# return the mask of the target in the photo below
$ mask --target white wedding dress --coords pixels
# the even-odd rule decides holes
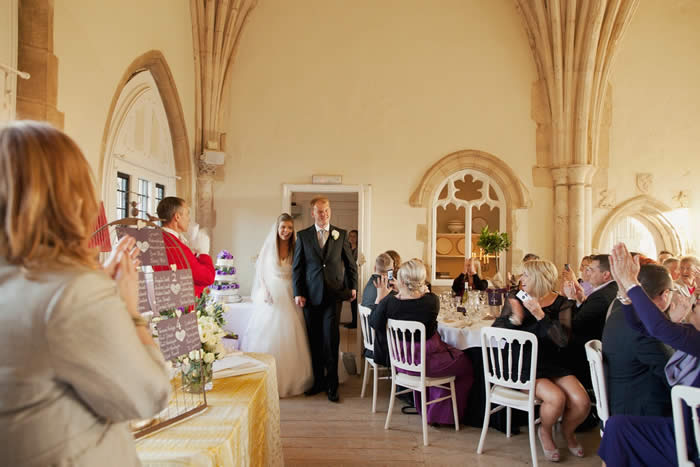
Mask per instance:
[[[255,307],[255,312],[249,323],[244,344],[246,351],[272,354],[276,360],[278,388],[280,398],[301,394],[313,385],[313,373],[303,311],[295,305],[292,288],[292,251],[284,261],[278,260],[276,225],[272,230],[266,239],[257,261],[252,296]]]

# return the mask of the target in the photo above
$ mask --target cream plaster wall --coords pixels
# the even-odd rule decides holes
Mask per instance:
[[[251,260],[281,208],[282,183],[310,183],[311,174],[342,174],[344,184],[372,184],[372,251],[364,252],[370,262],[377,253],[393,247],[405,258],[424,256],[423,243],[417,239],[417,225],[426,223],[426,209],[409,207],[408,200],[426,170],[440,158],[459,149],[479,149],[495,155],[511,166],[527,187],[535,204],[523,227],[528,243],[517,248],[550,256],[552,251],[552,190],[533,187],[531,169],[535,162],[535,125],[531,117],[531,86],[537,74],[521,19],[511,0],[443,0],[432,2],[413,0],[362,0],[353,2],[320,0],[267,0],[259,2],[243,34],[232,75],[226,167],[215,189],[216,224],[212,249],[230,248],[237,258],[243,292],[249,292],[253,264]]]
[[[150,50],[161,50],[171,71],[183,109],[190,146],[194,148],[194,122],[195,96],[192,30],[188,0],[61,0],[54,3],[54,52],[59,61],[58,86],[58,109],[65,113],[65,131],[76,140],[85,153],[98,180],[100,163],[102,139],[110,105],[120,79],[134,59]]]
[[[618,204],[641,193],[636,188],[635,177],[638,172],[649,172],[655,175],[650,195],[673,208],[678,206],[672,199],[681,189],[690,192],[690,208],[677,211],[671,214],[685,234],[689,250],[698,251],[700,226],[700,116],[700,61],[697,56],[700,42],[700,2],[693,0],[642,0],[623,40],[612,74],[612,120],[608,185],[615,190]],[[610,210],[596,209],[594,213],[595,227]],[[688,215],[688,224],[683,226],[683,218]]]

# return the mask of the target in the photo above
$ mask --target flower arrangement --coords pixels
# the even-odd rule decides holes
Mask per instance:
[[[187,391],[196,393],[201,392],[203,384],[208,391],[212,388],[212,368],[213,362],[224,357],[226,352],[223,343],[223,339],[227,333],[222,328],[225,323],[223,305],[211,299],[208,290],[205,289],[200,297],[196,299],[195,306],[193,311],[197,313],[199,334],[202,347],[178,358],[182,371],[183,385]],[[176,309],[160,311],[161,316],[171,318],[176,316]],[[184,308],[180,308],[181,312],[185,312]]]

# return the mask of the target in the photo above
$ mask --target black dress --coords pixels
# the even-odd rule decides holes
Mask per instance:
[[[506,301],[501,313],[492,326],[497,327],[526,331],[536,335],[538,343],[538,353],[536,378],[557,378],[573,374],[567,365],[565,349],[568,345],[571,329],[571,320],[572,312],[575,302],[562,296],[558,295],[552,304],[542,308],[545,314],[544,318],[538,321],[529,312],[523,305],[524,315],[522,324],[517,326],[511,323],[509,319],[513,312],[509,300]],[[530,372],[529,364],[530,346],[525,346],[525,352],[523,362],[523,368],[521,372],[521,380],[526,379]],[[518,300],[522,304],[512,292],[506,298]],[[513,361],[517,361],[517,353],[514,348]]]

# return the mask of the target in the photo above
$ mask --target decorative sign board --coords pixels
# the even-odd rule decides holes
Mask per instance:
[[[183,314],[178,310],[176,313],[176,317],[159,321],[156,325],[159,345],[165,359],[170,360],[186,354],[193,350],[201,349],[201,342],[198,328],[197,315],[195,312]]]
[[[154,297],[154,311],[156,314],[163,310],[189,306],[194,304],[195,300],[194,293],[194,285],[191,270],[185,269],[186,270],[168,271],[153,271]]]
[[[148,293],[146,279],[144,272],[138,272],[138,309],[139,313],[145,313],[151,311],[151,307],[148,298]]]
[[[141,228],[141,229],[123,226],[116,226],[115,230],[118,238],[122,238],[125,235],[131,235],[136,241],[136,247],[140,252],[138,257],[142,265],[169,265],[162,230],[153,228]]]
[[[312,175],[312,184],[342,184],[342,175]]]

